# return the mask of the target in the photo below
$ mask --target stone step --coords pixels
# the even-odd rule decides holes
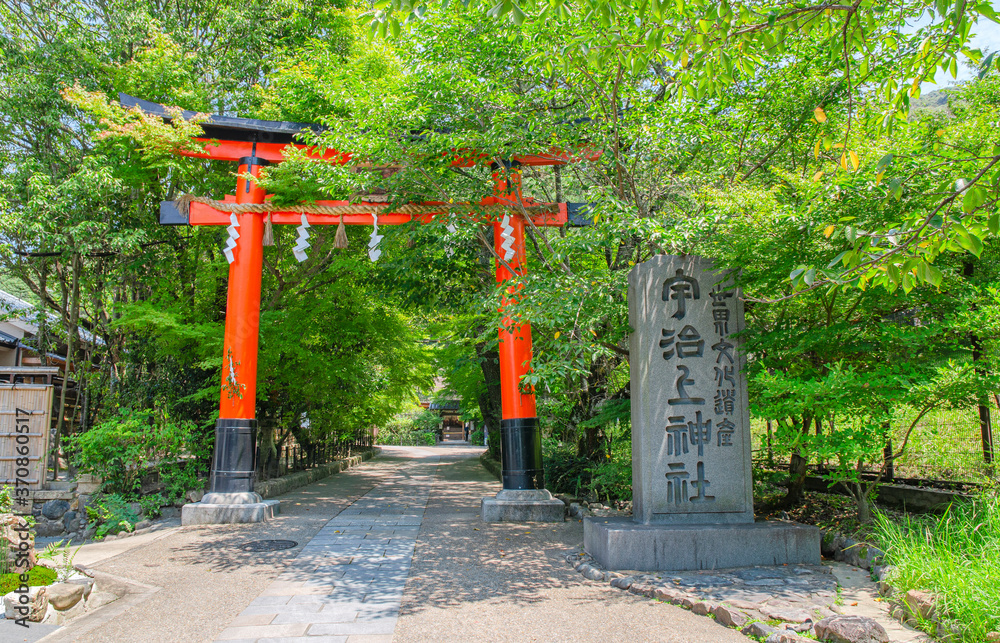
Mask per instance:
[[[77,487],[77,481],[48,481],[45,486],[46,486],[48,490],[61,491],[74,491]]]
[[[50,500],[60,499],[69,501],[75,498],[76,496],[75,492],[71,490],[35,490],[32,494],[33,499],[37,502],[42,502]]]

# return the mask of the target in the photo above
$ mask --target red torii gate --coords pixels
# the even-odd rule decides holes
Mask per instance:
[[[248,211],[237,207],[230,213],[224,205],[248,206],[266,204],[267,194],[246,176],[258,177],[261,168],[284,160],[284,150],[292,145],[319,160],[347,163],[351,154],[328,149],[322,153],[293,139],[305,129],[319,130],[317,125],[213,116],[200,124],[205,134],[201,151],[178,151],[183,155],[238,163],[237,193],[221,203],[189,202],[186,208],[178,202],[162,202],[159,222],[169,225],[230,225],[234,216],[240,233],[232,254],[229,273],[220,402],[210,490],[201,503],[185,506],[183,523],[247,522],[267,519],[277,503],[264,503],[254,489],[256,450],[255,404],[265,212],[274,224],[300,224],[304,215],[310,225],[374,225],[394,225],[413,221],[428,222],[456,207],[439,202],[423,203],[419,213],[393,211],[386,203],[334,201],[318,201],[315,206],[341,207],[347,214],[304,214],[302,209]],[[502,520],[562,520],[562,504],[545,491],[540,431],[533,392],[523,394],[518,383],[529,370],[532,356],[530,323],[514,325],[505,317],[499,331],[499,358],[502,398],[501,444],[503,489],[496,499],[484,499],[483,519]],[[519,166],[563,165],[571,161],[569,156],[555,149],[551,155],[515,155],[506,168],[494,168],[495,195],[481,200],[480,207],[507,212],[509,224],[504,231],[499,217],[490,216],[494,229],[494,251],[506,261],[496,260],[496,283],[503,284],[526,272],[523,212],[528,212],[535,227],[562,227],[572,218],[579,224],[586,224],[579,204],[540,204],[522,196]],[[170,121],[175,114],[161,105],[120,94],[121,104]],[[197,116],[192,112],[182,112],[187,120]],[[505,296],[502,308],[512,300]],[[504,239],[514,242],[503,248]],[[513,285],[506,291],[513,296]],[[474,161],[455,161],[470,165]]]

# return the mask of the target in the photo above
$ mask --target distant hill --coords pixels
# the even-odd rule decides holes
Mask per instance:
[[[951,114],[948,108],[948,97],[946,93],[940,90],[936,90],[922,95],[919,98],[911,100],[910,107],[911,116],[920,112],[931,112],[936,111]]]

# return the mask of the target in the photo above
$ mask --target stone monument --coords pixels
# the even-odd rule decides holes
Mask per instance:
[[[630,358],[633,481],[633,519],[591,517],[585,520],[585,549],[608,569],[653,570],[685,570],[793,563],[820,563],[819,531],[815,527],[779,522],[754,523],[751,469],[751,437],[744,354],[739,334],[744,328],[744,305],[732,274],[714,270],[710,259],[661,255],[635,267],[629,276]]]

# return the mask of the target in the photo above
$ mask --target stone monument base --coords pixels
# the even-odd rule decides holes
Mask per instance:
[[[761,522],[742,524],[707,524],[695,525],[639,524],[628,518],[587,517],[584,522],[584,549],[608,570],[663,571],[697,570],[792,564],[820,564],[820,535],[818,527],[782,522]]]
[[[281,503],[277,500],[263,500],[260,495],[252,492],[243,493],[207,493],[200,502],[182,505],[181,522],[183,526],[203,524],[220,524],[265,522],[279,513]]]
[[[493,497],[489,496],[483,497],[481,505],[481,517],[484,522],[563,522],[565,518],[565,505],[561,500],[555,499],[549,491],[543,490],[502,490]]]

